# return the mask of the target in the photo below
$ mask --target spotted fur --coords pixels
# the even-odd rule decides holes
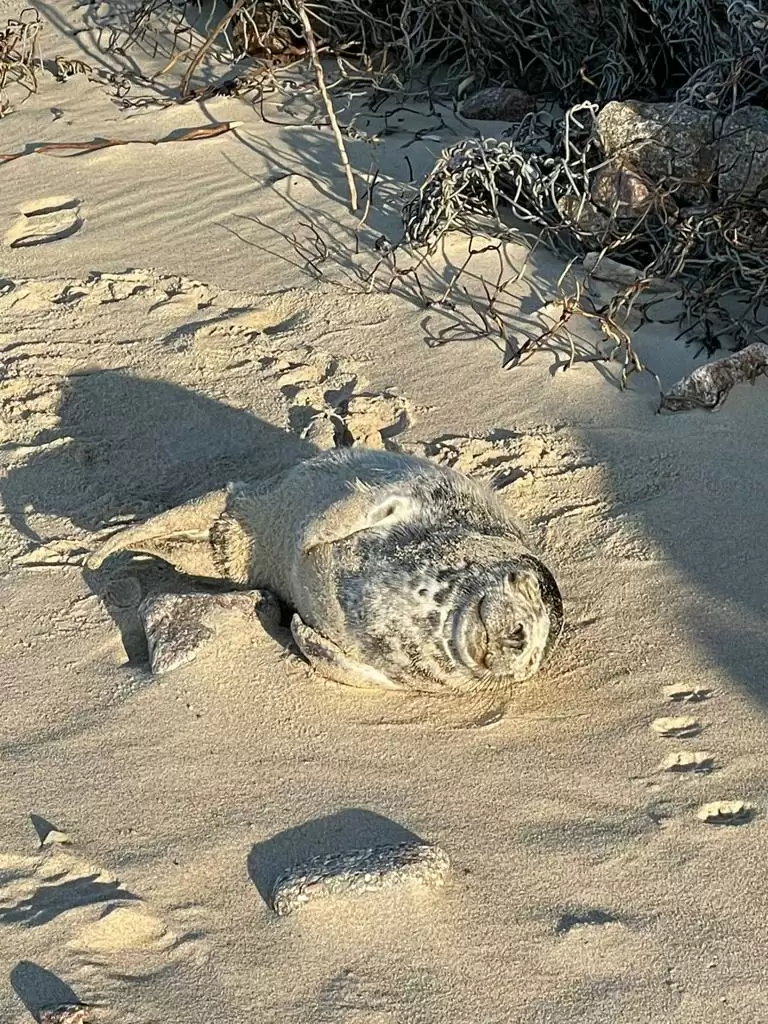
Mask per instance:
[[[562,604],[555,578],[533,552],[520,525],[494,494],[461,474],[419,458],[391,452],[354,448],[326,452],[258,485],[237,484],[118,535],[90,560],[94,566],[116,550],[138,550],[162,557],[189,574],[198,564],[233,582],[272,591],[295,612],[291,630],[299,646],[320,673],[346,683],[435,691],[499,691],[534,674],[562,630]]]

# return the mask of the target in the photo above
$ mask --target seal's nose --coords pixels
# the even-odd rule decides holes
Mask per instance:
[[[500,646],[506,650],[521,653],[525,649],[528,639],[527,632],[523,624],[517,624],[510,633],[503,637],[500,642]]]

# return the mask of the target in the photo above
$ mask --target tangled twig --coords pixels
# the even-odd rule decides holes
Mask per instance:
[[[36,63],[40,65],[37,39],[43,25],[39,13],[32,9],[24,9],[18,19],[8,19],[4,28],[0,28],[0,117],[10,109],[10,104],[2,99],[7,87],[12,84],[20,84],[29,94],[37,91]]]
[[[442,0],[439,4],[418,0],[392,0],[379,4],[364,0],[313,0],[307,11],[321,48],[337,56],[340,73],[358,81],[361,71],[379,90],[401,89],[431,66],[441,64],[447,94],[456,96],[459,84],[513,84],[532,92],[552,95],[568,105],[582,98],[601,103],[617,98],[676,98],[724,112],[765,93],[767,60],[765,0],[592,0],[587,5],[579,0]],[[201,6],[198,0],[140,0],[119,23],[115,14],[100,26],[112,33],[107,44],[117,50],[171,34],[171,50],[196,52],[195,67],[233,25],[228,47],[268,59],[300,54],[303,34],[298,0],[229,0],[229,9],[216,26],[203,28],[203,39],[193,43],[190,25]]]
[[[596,181],[612,165],[602,147],[597,129],[595,104],[578,104],[558,120],[542,114],[528,115],[510,139],[471,138],[445,150],[404,212],[405,243],[434,250],[441,237],[452,228],[472,232],[473,219],[480,215],[492,218],[494,235],[510,241],[526,235],[569,257],[589,258],[588,278],[604,257],[619,256],[630,276],[606,305],[598,308],[580,300],[577,311],[597,321],[602,332],[626,352],[628,373],[642,369],[623,324],[655,281],[670,282],[681,298],[681,310],[677,318],[681,336],[698,339],[711,353],[718,347],[721,335],[728,333],[737,349],[768,331],[761,317],[768,288],[768,221],[760,203],[727,196],[719,200],[711,190],[703,202],[691,207],[680,206],[676,198],[683,182],[671,175],[659,182],[643,181],[646,194],[642,207],[634,208],[596,196]],[[577,310],[566,302],[559,322],[537,340],[547,341]]]

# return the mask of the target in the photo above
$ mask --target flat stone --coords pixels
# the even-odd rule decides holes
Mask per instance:
[[[768,197],[768,109],[748,105],[725,118],[720,138],[718,183],[721,197],[730,196],[740,196],[751,199],[758,197],[764,200]]]
[[[715,134],[716,116],[681,104],[632,101],[611,101],[598,112],[597,124],[602,146],[607,156],[616,158],[656,183],[670,176],[687,183],[675,194],[686,200],[700,199],[716,175],[718,154]]]
[[[449,856],[438,846],[419,842],[409,841],[394,845],[383,845],[371,848],[353,850],[323,857],[317,857],[294,866],[281,875],[274,884],[269,902],[277,916],[285,916],[312,901],[343,896],[355,896],[414,884],[434,889],[444,885],[450,869]]]
[[[139,610],[147,641],[150,665],[153,675],[162,675],[194,660],[205,646],[228,627],[245,628],[279,624],[280,612],[278,603],[270,594],[256,590],[227,593],[170,593],[149,595],[141,604]]]

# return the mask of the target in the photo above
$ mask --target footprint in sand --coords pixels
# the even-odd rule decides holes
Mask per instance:
[[[84,929],[69,942],[71,946],[85,953],[105,955],[133,950],[149,950],[162,953],[178,944],[178,937],[157,917],[146,910],[117,906],[108,908],[101,918]]]
[[[706,824],[731,826],[744,824],[749,822],[755,817],[756,811],[752,805],[744,801],[721,801],[704,804],[697,812],[698,819]]]
[[[670,717],[661,717],[654,720],[651,724],[652,730],[662,737],[687,738],[697,735],[701,732],[702,726],[696,719],[690,716],[674,716]]]
[[[58,842],[45,846],[34,856],[0,854],[0,879],[3,883],[0,899],[0,926],[44,927],[63,917],[69,921],[70,937],[67,944],[90,962],[106,965],[115,955],[135,951],[149,952],[162,956],[184,944],[187,937],[183,932],[177,932],[156,915],[140,896],[126,889],[115,876],[64,848]]]
[[[745,824],[753,820],[757,812],[752,804],[739,800],[704,803],[697,811],[698,820],[706,824],[718,826],[735,826]],[[659,772],[686,774],[708,774],[716,769],[714,755],[704,751],[677,751],[668,755],[657,768]],[[692,716],[659,717],[651,723],[651,728],[661,737],[685,738],[697,735],[703,726]],[[662,692],[667,699],[677,702],[699,702],[712,697],[712,689],[682,684],[664,687]]]
[[[623,925],[616,915],[598,908],[594,908],[578,912],[561,914],[555,925],[555,935],[565,935],[575,929],[582,929],[608,925]]]
[[[289,420],[294,431],[321,449],[359,445],[384,449],[389,440],[402,432],[411,422],[412,415],[408,401],[395,393],[362,391],[358,377],[338,366],[336,359],[308,347],[305,351],[306,361],[299,361],[287,357],[271,360],[265,369],[280,389],[288,404]]]
[[[674,684],[669,686],[665,686],[662,691],[663,696],[667,699],[674,702],[695,703],[701,702],[712,697],[713,693],[712,689],[706,687],[687,684]]]
[[[709,773],[715,770],[715,760],[712,754],[702,751],[681,751],[669,754],[659,766],[659,771],[679,774],[694,773]]]
[[[21,216],[7,232],[5,238],[6,243],[12,248],[36,246],[68,237],[78,231],[83,226],[83,220],[80,216],[80,202],[77,198],[61,195],[41,198],[24,203],[19,209]]]

